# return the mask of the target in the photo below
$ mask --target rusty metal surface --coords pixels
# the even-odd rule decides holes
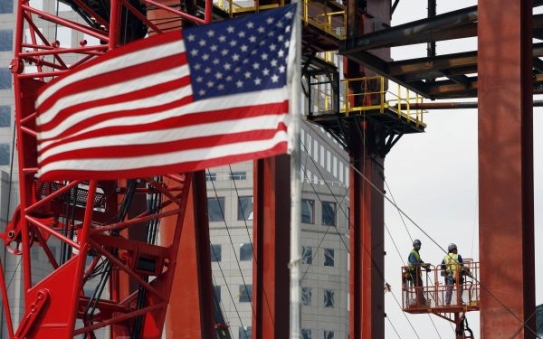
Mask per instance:
[[[442,99],[476,97],[479,79],[477,72],[477,51],[447,54],[435,57],[431,56],[422,58],[393,61],[380,57],[377,52],[381,49],[386,47],[390,48],[407,45],[465,38],[477,36],[477,28],[479,17],[477,6],[467,8],[404,24],[361,35],[354,35],[339,44],[339,53],[344,55],[349,59],[366,67],[379,74],[389,77],[394,81],[428,98],[435,99]],[[540,58],[542,46],[536,42],[533,46],[534,81],[532,91],[537,94],[542,93],[543,83],[541,79],[543,64]],[[533,23],[533,27],[525,33],[537,39],[543,37],[543,15],[529,15]],[[533,7],[542,5],[542,0],[536,0],[527,5]]]
[[[532,1],[502,1],[498,7],[492,0],[479,0],[479,25],[478,29],[479,71],[479,200],[480,207],[479,226],[481,273],[481,338],[534,338],[535,318],[535,306],[534,253],[533,158],[532,57],[530,48],[532,43],[531,29]]]

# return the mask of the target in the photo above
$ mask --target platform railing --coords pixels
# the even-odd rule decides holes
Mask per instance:
[[[444,313],[462,311],[475,311],[479,309],[480,298],[479,263],[474,262],[470,259],[465,259],[463,264],[457,267],[459,274],[454,277],[454,283],[447,285],[445,280],[447,273],[444,266],[440,264],[436,266],[430,265],[427,270],[423,268],[416,267],[413,271],[406,266],[402,267],[402,307],[404,311],[412,313]],[[415,276],[421,275],[422,285],[416,285],[417,280]],[[447,302],[447,292],[451,293],[450,302]]]
[[[381,76],[368,76],[370,77],[351,78],[343,80],[342,87],[344,93],[340,100],[341,112],[347,115],[360,112],[378,112],[382,114],[386,112],[397,114],[398,118],[403,118],[409,122],[413,122],[418,126],[423,126],[425,110],[418,108],[416,104],[420,105],[424,100],[421,96]]]

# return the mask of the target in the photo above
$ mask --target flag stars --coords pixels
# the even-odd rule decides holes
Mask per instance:
[[[287,20],[285,16],[286,11],[282,11],[279,15],[271,13],[260,13],[258,19],[254,19],[250,16],[237,19],[231,22],[219,22],[207,29],[200,29],[204,26],[187,29],[185,43],[190,62],[191,73],[193,80],[193,92],[197,101],[199,93],[204,93],[205,97],[240,93],[247,91],[261,91],[272,88],[280,88],[286,81],[286,56],[289,50],[290,35],[286,31],[291,30],[289,26],[292,20]],[[193,36],[190,43],[188,36]]]

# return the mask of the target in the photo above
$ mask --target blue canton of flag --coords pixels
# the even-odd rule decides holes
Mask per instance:
[[[256,14],[183,30],[187,49],[194,96],[195,100],[233,94],[277,88],[285,85],[287,73],[287,61],[290,38],[296,5],[290,5],[274,10],[261,12]]]

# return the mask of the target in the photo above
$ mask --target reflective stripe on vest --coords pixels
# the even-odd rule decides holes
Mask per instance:
[[[446,269],[447,273],[451,274],[458,270],[459,261],[458,258],[458,254],[450,253],[446,255],[444,260],[446,265]]]
[[[421,260],[420,255],[417,251],[413,249],[413,250],[409,253],[414,255],[417,262],[420,266]],[[416,266],[412,265],[413,264],[409,261],[409,257],[408,260],[408,266],[410,270],[416,270]]]

